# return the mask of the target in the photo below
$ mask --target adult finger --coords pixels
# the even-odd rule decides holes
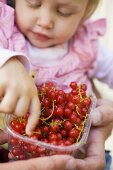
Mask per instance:
[[[98,105],[96,106],[106,105],[113,106],[113,101],[106,99],[98,99],[96,103]]]
[[[91,118],[93,127],[94,126],[101,126],[99,125],[104,126],[107,124],[112,122],[113,120],[113,106],[107,105],[102,105],[100,106],[99,106],[95,109],[94,110],[92,113]]]
[[[1,145],[7,142],[8,138],[8,136],[4,131],[0,129],[0,145]]]
[[[101,158],[101,156],[99,157],[95,156],[91,156],[93,157],[88,158],[81,160],[83,159],[76,159],[76,169],[81,170],[103,170],[105,167],[105,160],[104,162]]]
[[[96,128],[92,128],[90,133],[89,135],[86,151],[86,155],[84,159],[76,159],[76,166],[77,168],[75,169],[82,170],[103,170],[105,166],[105,157],[104,142],[102,137],[101,139],[101,131],[100,131]],[[96,138],[95,136],[96,133]]]

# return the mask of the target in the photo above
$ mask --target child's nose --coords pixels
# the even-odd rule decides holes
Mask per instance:
[[[37,20],[37,25],[44,28],[48,29],[52,29],[54,25],[54,20],[52,15],[50,11],[48,10],[42,10],[41,9],[40,14],[36,14],[38,15]]]

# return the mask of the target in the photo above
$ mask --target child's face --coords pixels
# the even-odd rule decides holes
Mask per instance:
[[[73,35],[76,31],[83,17],[86,9],[87,8],[88,0],[15,0],[16,17],[16,21],[18,26],[20,30],[33,45],[37,47],[42,48],[50,47],[56,45],[61,44],[69,40]]]

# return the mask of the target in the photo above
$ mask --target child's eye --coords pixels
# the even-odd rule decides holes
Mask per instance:
[[[73,14],[71,11],[60,9],[59,10],[58,8],[57,13],[62,16],[67,17]]]
[[[40,1],[34,0],[27,0],[29,6],[33,8],[36,8],[41,6],[41,1],[39,0]]]

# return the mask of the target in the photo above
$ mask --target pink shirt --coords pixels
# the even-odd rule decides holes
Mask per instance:
[[[27,44],[28,48],[28,52],[32,68],[35,72],[36,79],[35,80],[37,83],[38,79],[57,79],[61,82],[68,84],[72,81],[76,81],[79,83],[85,83],[89,86],[88,87],[90,91],[92,87],[90,79],[94,77],[99,79],[102,81],[106,82],[111,86],[113,87],[113,80],[108,80],[111,79],[108,73],[108,69],[105,65],[109,63],[110,67],[109,67],[113,72],[112,66],[113,60],[113,52],[111,57],[111,54],[108,59],[104,55],[105,53],[101,47],[99,43],[99,36],[103,35],[105,32],[106,27],[106,23],[104,19],[102,19],[94,22],[86,22],[78,31],[69,42],[61,45],[50,48],[41,49],[34,47],[28,42]],[[103,61],[105,62],[103,66]],[[101,68],[100,70],[100,66],[101,64]]]

